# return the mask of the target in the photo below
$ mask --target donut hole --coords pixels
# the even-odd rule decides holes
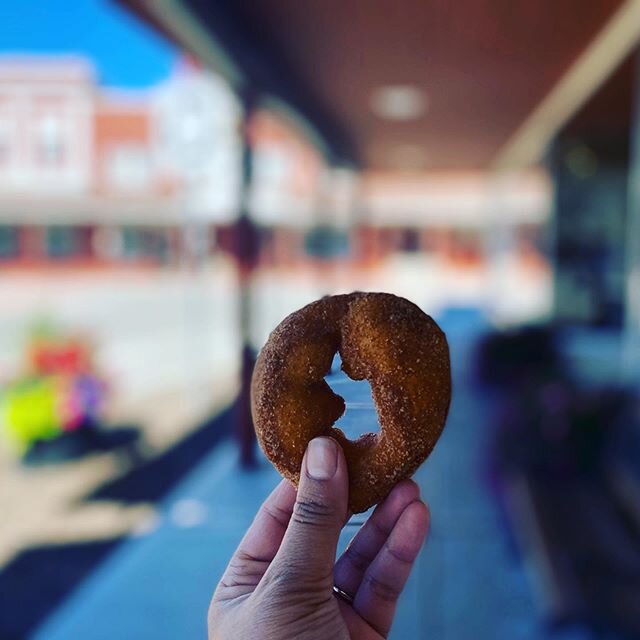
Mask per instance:
[[[334,426],[342,431],[349,440],[356,441],[361,436],[368,433],[379,434],[380,430],[379,422],[369,383],[367,380],[352,380],[341,368],[340,358],[336,354],[331,370],[325,377],[327,384],[331,387],[332,391],[343,398],[346,406],[345,411]]]

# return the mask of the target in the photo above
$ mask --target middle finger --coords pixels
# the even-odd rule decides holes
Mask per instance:
[[[372,515],[357,533],[335,565],[334,572],[334,582],[337,587],[349,594],[356,594],[365,572],[384,544],[401,514],[408,505],[418,499],[420,494],[417,484],[411,480],[405,480],[395,486],[387,498],[377,506]]]

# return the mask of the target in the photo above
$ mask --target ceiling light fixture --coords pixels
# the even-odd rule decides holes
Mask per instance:
[[[427,110],[428,102],[425,93],[419,87],[412,85],[389,85],[375,89],[371,95],[371,108],[377,116],[388,120],[401,121],[415,120],[423,116]]]

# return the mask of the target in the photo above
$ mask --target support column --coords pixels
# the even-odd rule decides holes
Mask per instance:
[[[640,48],[635,55],[635,66],[632,111],[630,125],[630,143],[628,201],[626,226],[625,269],[625,298],[623,369],[626,380],[637,386],[640,372]]]
[[[510,282],[510,260],[513,254],[515,239],[512,225],[509,220],[510,214],[508,196],[515,173],[507,171],[503,171],[496,174],[493,178],[488,199],[490,216],[487,222],[483,242],[483,247],[487,272],[488,296],[486,303],[486,310],[492,318],[498,321],[509,321],[512,310],[508,307]],[[456,239],[449,237],[448,242],[449,246]],[[451,245],[448,252],[451,253]]]
[[[238,271],[239,316],[241,344],[241,386],[234,413],[234,432],[239,448],[241,467],[252,468],[257,464],[255,450],[256,439],[250,410],[250,390],[251,378],[255,362],[255,352],[251,340],[251,324],[252,320],[251,299],[251,284],[259,259],[259,231],[249,216],[249,200],[253,169],[253,156],[249,131],[250,120],[255,104],[255,96],[246,94],[243,98],[244,113],[241,126],[242,146],[242,178],[238,219],[236,223],[233,236],[233,251]]]

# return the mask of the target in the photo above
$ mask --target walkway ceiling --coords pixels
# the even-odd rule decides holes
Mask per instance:
[[[610,21],[620,12],[639,2],[615,0],[464,0],[458,3],[444,0],[121,0],[201,57],[207,42],[239,88],[249,85],[272,96],[301,119],[324,145],[330,160],[378,170],[413,169],[423,170],[476,169],[492,166],[501,155],[512,153],[531,115],[567,75]],[[381,117],[379,107],[381,96],[389,98],[389,88],[400,87],[400,112],[405,104],[405,120]],[[631,45],[622,44],[606,68],[595,66],[594,90],[629,52]],[[566,114],[553,105],[547,110],[561,121],[582,104],[568,105]]]

